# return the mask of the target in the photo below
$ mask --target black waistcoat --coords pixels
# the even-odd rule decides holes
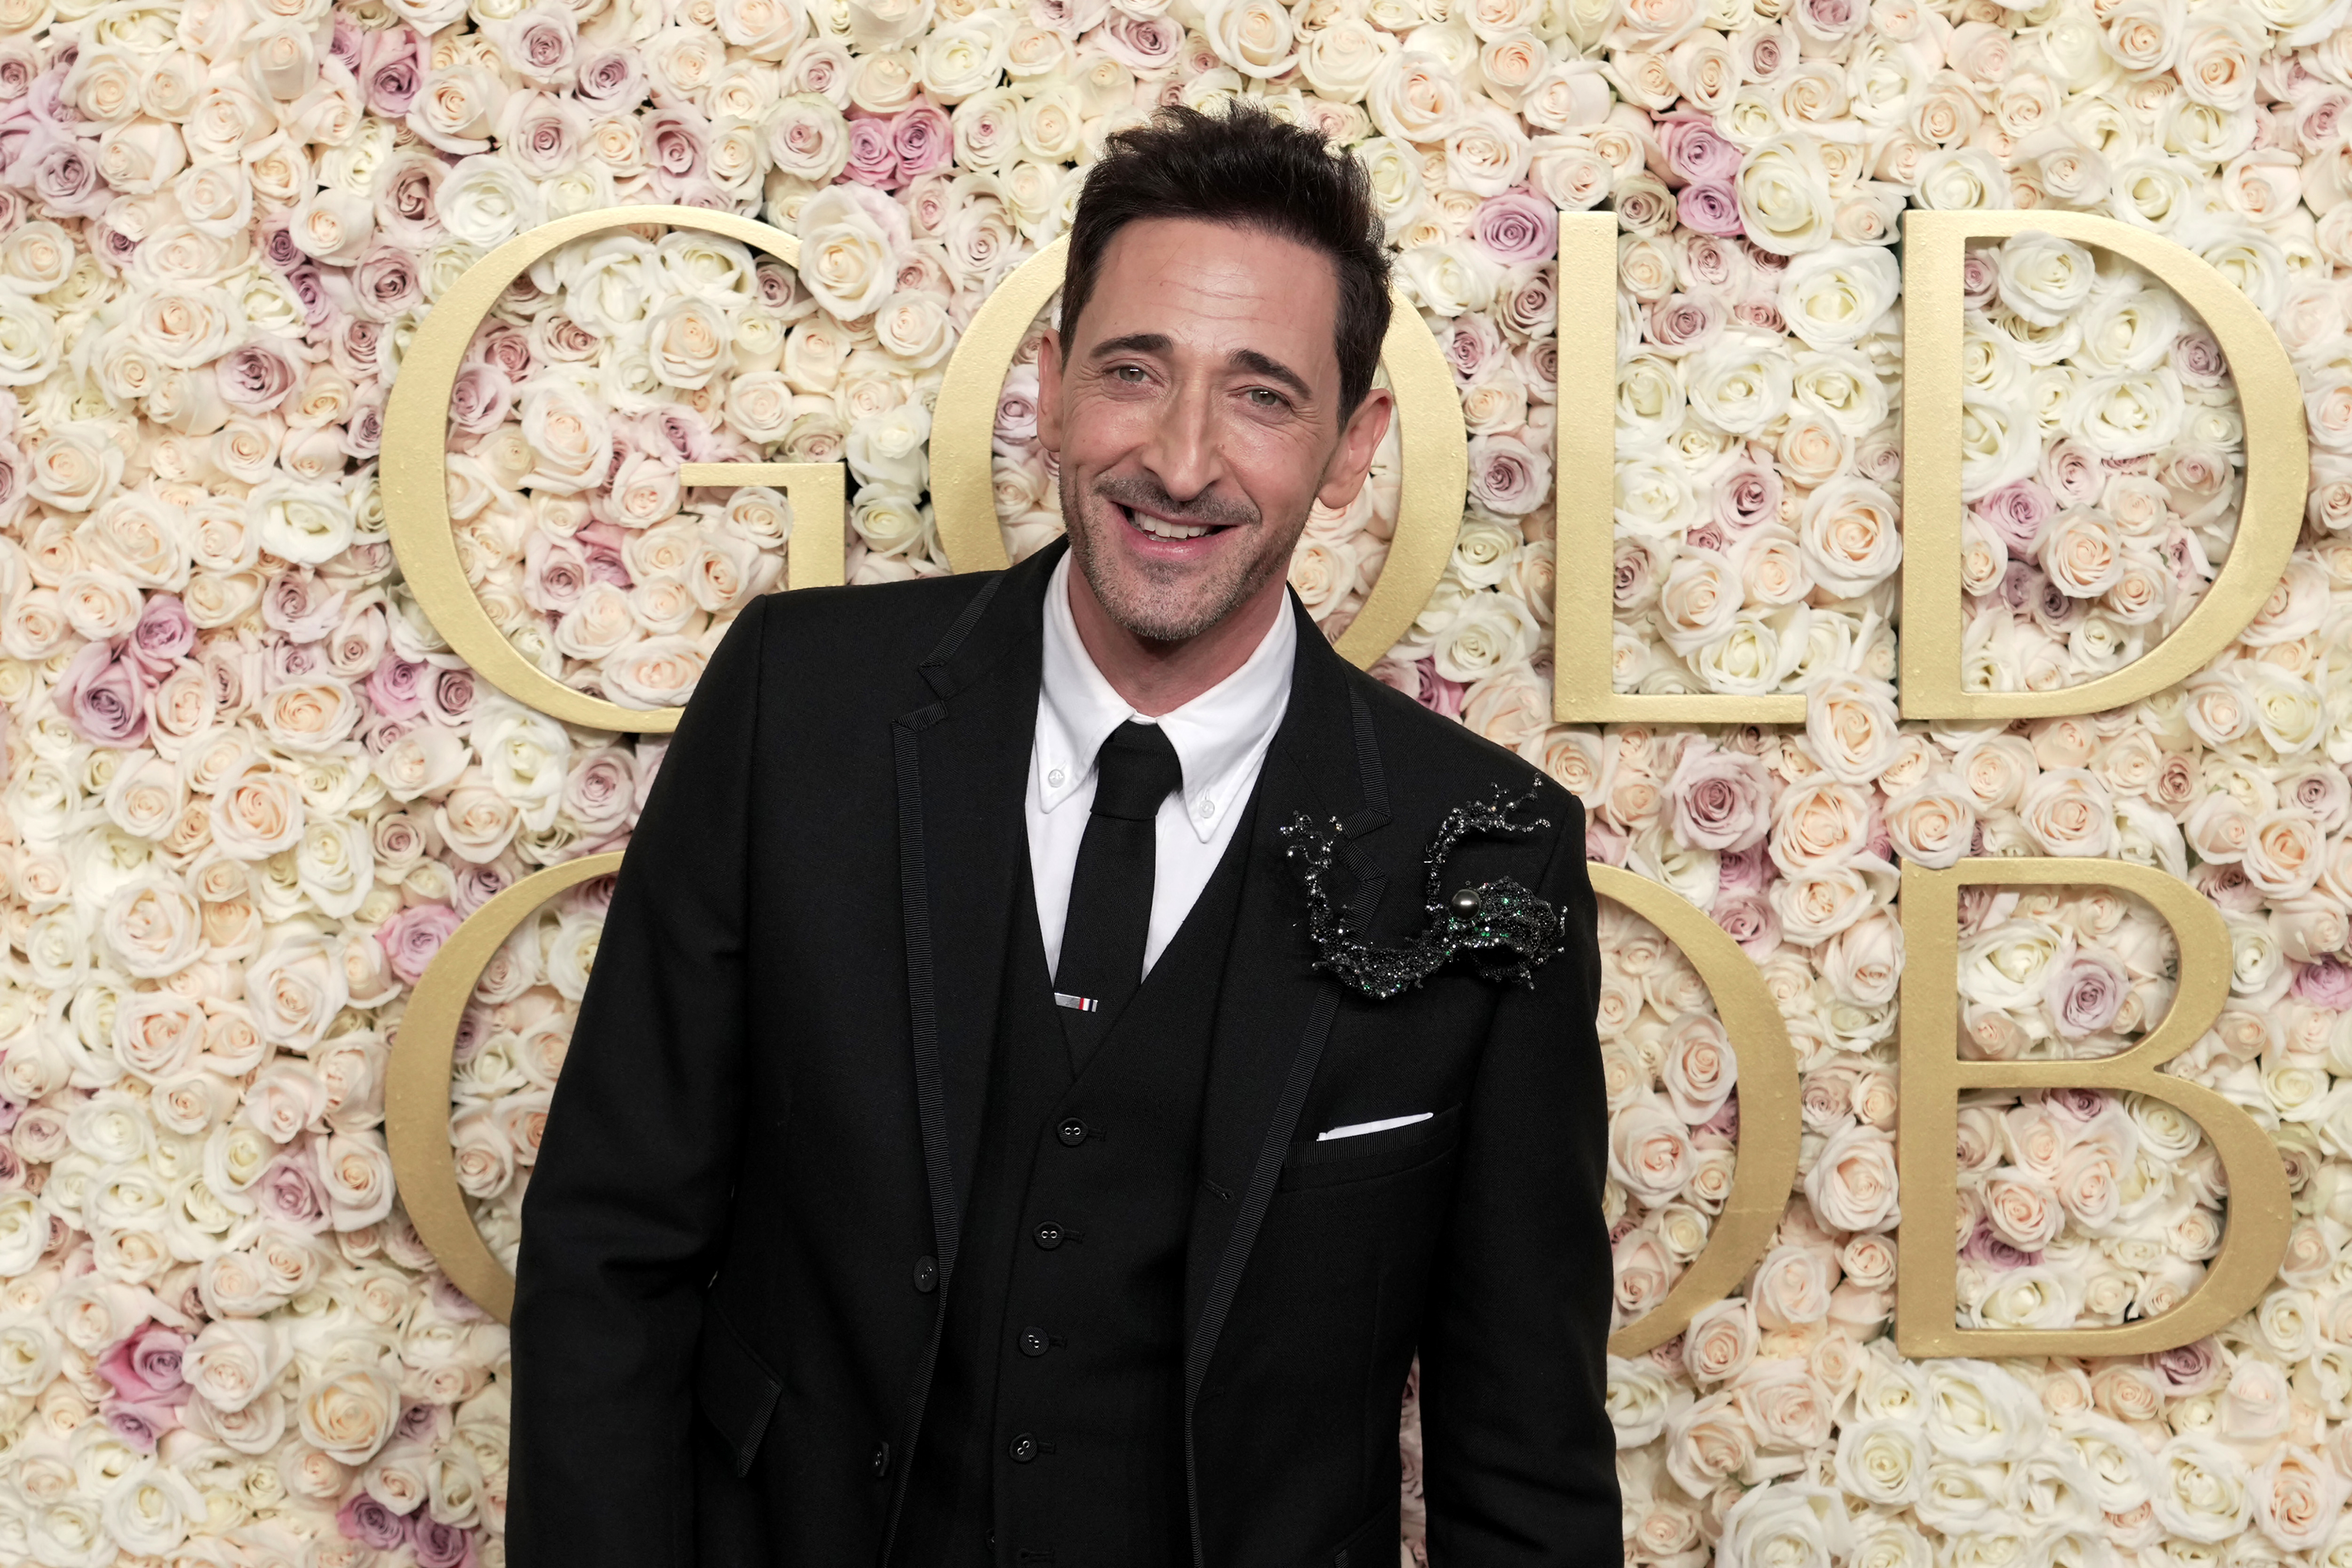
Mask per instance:
[[[892,1558],[898,1568],[1173,1568],[1191,1561],[1182,1445],[1184,1259],[1197,1173],[1199,1133],[1217,992],[1233,929],[1254,810],[1245,812],[1218,868],[1121,1016],[1076,1075],[1053,995],[1024,853],[976,1170],[933,1384]]]

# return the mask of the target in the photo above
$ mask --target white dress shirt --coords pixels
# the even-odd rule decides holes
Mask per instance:
[[[1218,685],[1155,720],[1134,712],[1100,673],[1083,644],[1068,601],[1069,559],[1066,553],[1049,581],[1045,601],[1042,678],[1026,794],[1026,825],[1037,914],[1049,970],[1057,968],[1074,873],[1097,785],[1096,754],[1114,729],[1130,720],[1162,727],[1181,765],[1183,786],[1162,802],[1156,822],[1153,897],[1144,959],[1146,974],[1174,936],[1214,871],[1243,813],[1287,704],[1297,638],[1286,594],[1272,626],[1245,663]]]

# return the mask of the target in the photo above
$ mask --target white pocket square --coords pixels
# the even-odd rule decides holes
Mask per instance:
[[[1421,1113],[1335,1127],[1320,1134],[1317,1142],[1329,1141],[1374,1133],[1408,1125],[1432,1119],[1433,1112]]]

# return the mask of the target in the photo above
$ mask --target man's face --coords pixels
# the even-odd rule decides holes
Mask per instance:
[[[1150,219],[1126,225],[1111,239],[1067,350],[1050,337],[1040,357],[1042,441],[1059,458],[1062,507],[1076,563],[1109,620],[1145,643],[1182,643],[1212,628],[1282,577],[1314,502],[1341,508],[1355,497],[1389,420],[1389,394],[1377,389],[1344,421],[1335,335],[1339,298],[1336,267],[1322,252],[1256,229],[1190,219]]]

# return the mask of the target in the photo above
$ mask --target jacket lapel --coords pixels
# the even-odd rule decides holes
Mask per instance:
[[[1186,1443],[1191,1472],[1191,1414],[1292,1138],[1340,998],[1339,982],[1312,969],[1303,889],[1284,855],[1279,829],[1297,813],[1340,821],[1347,832],[1340,857],[1358,875],[1352,901],[1360,916],[1368,918],[1384,883],[1354,842],[1388,822],[1386,785],[1366,699],[1350,685],[1354,674],[1293,600],[1299,637],[1290,702],[1261,776],[1247,866],[1213,1032],[1201,1146],[1202,1186],[1195,1194],[1186,1264]]]
[[[992,580],[920,667],[937,699],[899,717],[894,726],[900,838],[901,887],[918,1103],[942,1287],[953,1272],[963,1207],[972,1180],[1008,937],[1026,841],[1024,802],[1040,681],[1043,594],[1062,546],[1057,544]]]

